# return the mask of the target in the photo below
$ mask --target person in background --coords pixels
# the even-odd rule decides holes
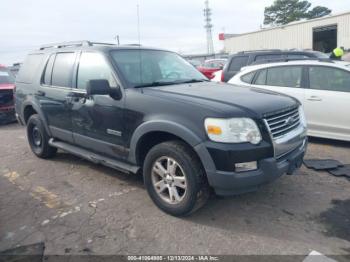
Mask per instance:
[[[330,57],[333,60],[341,60],[341,59],[344,54],[344,50],[342,48],[338,47],[334,49],[331,54]]]

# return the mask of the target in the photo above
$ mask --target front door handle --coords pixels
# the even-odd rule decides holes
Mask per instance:
[[[317,96],[312,96],[306,99],[309,101],[322,101],[322,98],[321,98]]]
[[[66,101],[68,105],[69,104],[80,102],[85,103],[86,98],[86,94],[82,93],[78,93],[72,92],[73,93],[69,93],[66,97]]]
[[[36,94],[36,95],[41,96],[45,96],[46,94],[44,91],[38,90]]]

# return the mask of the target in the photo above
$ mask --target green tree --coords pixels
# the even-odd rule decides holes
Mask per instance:
[[[298,21],[302,19],[309,19],[321,17],[329,14],[332,11],[326,7],[318,6],[310,10],[311,3],[306,0],[275,0],[271,6],[265,8],[265,12],[264,13],[265,17],[264,22],[265,25],[284,25],[294,21]]]
[[[317,6],[312,9],[313,10],[308,11],[307,16],[306,18],[309,19],[317,18],[325,16],[331,13],[332,11],[326,7],[321,6]]]

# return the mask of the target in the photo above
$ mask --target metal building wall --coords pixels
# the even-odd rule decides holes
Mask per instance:
[[[267,29],[240,35],[225,40],[224,44],[225,48],[225,52],[232,54],[241,51],[245,51],[263,49],[290,49],[294,48],[303,49],[312,49],[313,41],[313,28],[336,24],[338,27],[338,46],[343,46],[348,49],[350,48],[350,12],[342,14],[306,21],[296,23],[271,29]]]

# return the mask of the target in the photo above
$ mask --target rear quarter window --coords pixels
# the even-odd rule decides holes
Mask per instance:
[[[255,72],[251,72],[251,73],[246,74],[242,76],[241,77],[241,81],[243,81],[245,83],[251,84],[252,81],[255,74]]]
[[[41,76],[41,72],[38,71],[40,68],[43,62],[44,58],[44,54],[32,54],[28,55],[20,69],[17,78],[17,82],[25,83],[29,84],[33,82],[34,77],[38,75],[39,73]]]

